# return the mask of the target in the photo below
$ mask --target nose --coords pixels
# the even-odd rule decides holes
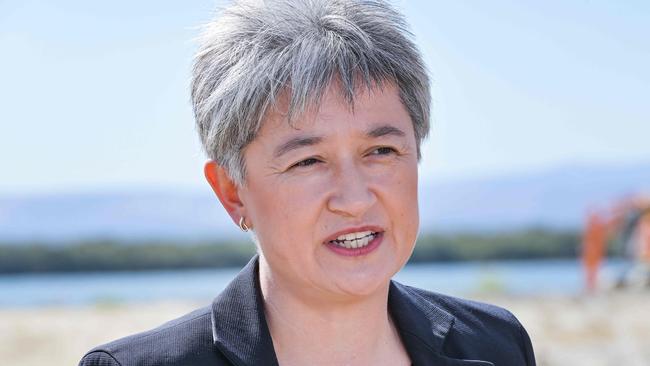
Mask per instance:
[[[363,171],[352,164],[346,166],[338,170],[332,183],[333,187],[333,191],[328,201],[328,209],[333,212],[347,217],[356,218],[361,218],[376,202],[377,198],[374,192],[370,188],[370,182],[369,178]]]

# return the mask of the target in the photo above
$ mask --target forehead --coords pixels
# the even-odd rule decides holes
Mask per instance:
[[[320,101],[308,105],[304,110],[289,116],[290,93],[286,91],[279,95],[274,105],[270,107],[262,120],[262,124],[258,133],[258,137],[275,137],[280,138],[289,135],[311,132],[315,133],[342,132],[341,130],[367,130],[375,124],[392,124],[402,126],[405,131],[412,131],[412,123],[410,117],[399,96],[399,89],[389,82],[381,86],[376,86],[371,89],[361,88],[356,92],[352,103],[346,100],[338,83],[332,83],[325,90]]]

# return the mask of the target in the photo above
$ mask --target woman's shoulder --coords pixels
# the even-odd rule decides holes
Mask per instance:
[[[440,335],[441,347],[446,355],[466,359],[485,359],[497,364],[511,365],[513,358],[517,358],[520,365],[535,365],[534,354],[530,339],[525,329],[516,317],[508,310],[492,304],[451,296],[404,285],[394,282],[394,286],[401,297],[409,298],[421,312],[431,319],[433,329],[432,333]]]
[[[119,339],[92,349],[80,361],[79,366],[150,365],[200,365],[205,364],[218,365],[226,363],[219,363],[213,347],[210,307],[204,307],[165,323],[156,328]]]
[[[455,323],[461,322],[470,325],[485,324],[486,321],[491,322],[495,322],[507,327],[511,326],[515,328],[522,327],[517,318],[508,310],[502,307],[489,303],[457,297],[430,291],[405,285],[401,285],[410,291],[427,300],[434,306],[441,308],[453,315],[455,319]]]

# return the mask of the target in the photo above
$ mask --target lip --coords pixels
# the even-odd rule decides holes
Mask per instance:
[[[357,257],[364,256],[374,251],[378,248],[383,241],[384,233],[385,230],[379,226],[373,225],[365,225],[363,226],[346,228],[331,235],[325,240],[323,244],[334,253],[346,257]],[[360,248],[355,248],[349,249],[341,247],[331,242],[342,235],[358,232],[362,232],[365,231],[370,231],[378,234],[375,237],[367,246]]]
[[[367,255],[371,253],[377,249],[381,245],[384,236],[383,232],[378,232],[374,239],[368,243],[365,247],[359,248],[352,248],[350,249],[339,246],[331,242],[327,242],[326,245],[330,250],[339,255],[346,257],[359,257]]]
[[[370,231],[377,233],[383,233],[384,229],[378,226],[372,225],[365,225],[367,226],[362,226],[349,228],[339,231],[329,236],[325,239],[323,243],[327,244],[331,241],[336,239],[340,236],[343,235],[357,232]]]

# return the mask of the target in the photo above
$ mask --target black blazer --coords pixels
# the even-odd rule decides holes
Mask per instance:
[[[263,309],[263,303],[257,274],[258,262],[255,256],[221,294],[213,301],[212,305],[195,311],[152,330],[127,337],[95,348],[87,353],[80,362],[79,366],[158,366],[162,365],[205,366],[235,365],[239,366],[260,365],[278,365]],[[388,306],[409,356],[415,366],[535,366],[535,361],[532,346],[526,331],[511,313],[499,307],[442,295],[403,285],[392,281],[389,292]]]

